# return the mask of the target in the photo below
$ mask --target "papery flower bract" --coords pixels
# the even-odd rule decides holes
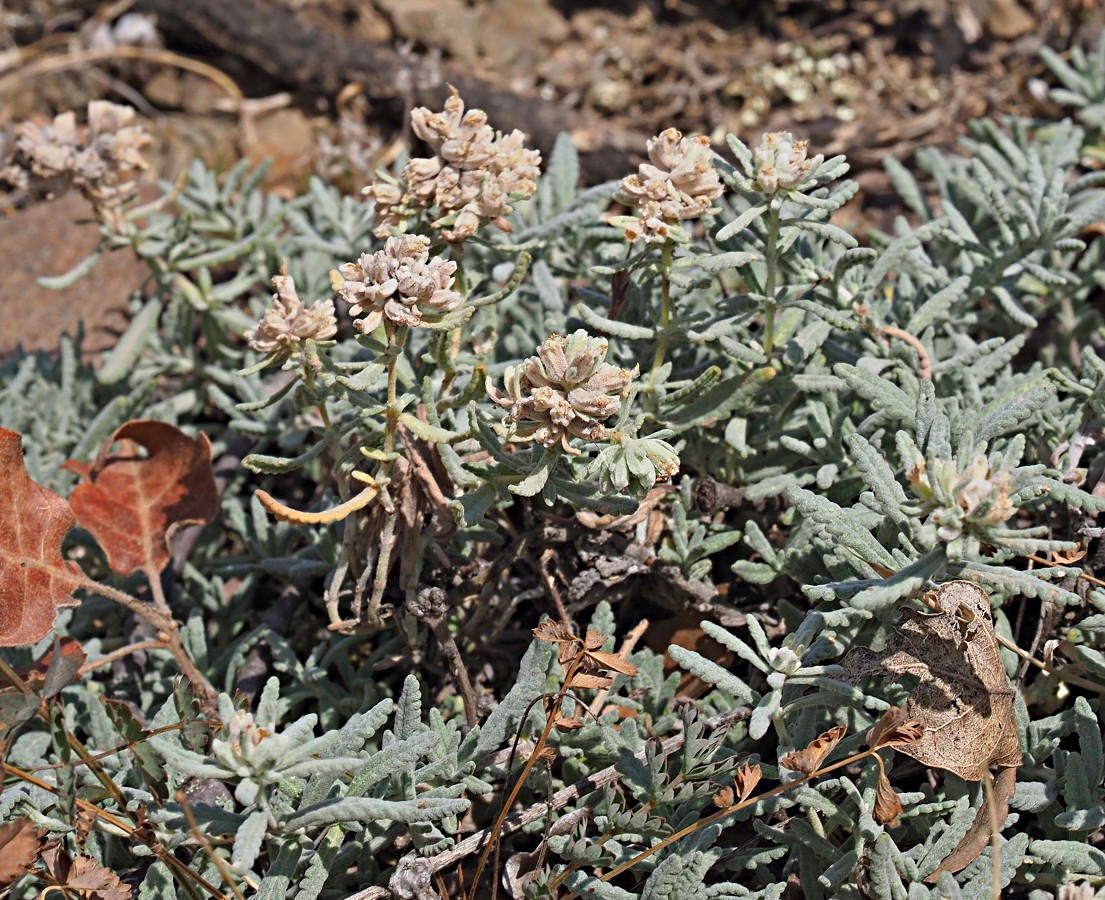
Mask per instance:
[[[498,135],[491,127],[483,110],[467,109],[454,89],[440,114],[423,107],[411,111],[411,129],[435,154],[429,158],[411,158],[404,167],[400,185],[377,181],[362,191],[375,202],[375,234],[383,238],[402,229],[410,217],[422,210],[433,210],[436,216],[432,226],[441,229],[444,240],[456,243],[473,236],[486,220],[509,232],[510,228],[503,217],[513,212],[512,201],[533,196],[539,171],[540,153],[524,147],[524,135],[516,130],[507,135]]]
[[[962,472],[954,460],[933,459],[927,463],[920,459],[907,474],[907,479],[915,496],[920,501],[909,510],[919,515],[928,515],[940,539],[947,541],[955,540],[966,530],[989,527],[1000,524],[1013,516],[1016,510],[1009,497],[1011,480],[1008,472],[992,470],[989,461],[979,454],[971,460]]]
[[[637,173],[623,178],[614,197],[617,201],[640,210],[639,225],[625,230],[628,240],[658,241],[667,239],[666,226],[675,222],[698,217],[710,210],[713,201],[722,195],[724,188],[712,163],[713,156],[707,137],[700,135],[685,137],[676,128],[669,128],[646,144],[650,162],[641,164]]]
[[[807,159],[808,141],[796,140],[790,132],[765,133],[753,154],[753,185],[764,194],[773,194],[779,191],[791,191],[799,187],[824,160],[823,154]]]
[[[258,325],[246,333],[246,339],[250,347],[262,353],[269,354],[276,352],[297,353],[301,342],[308,339],[320,341],[333,337],[337,331],[333,300],[328,299],[318,300],[308,309],[298,296],[293,278],[287,274],[286,268],[282,268],[281,273],[271,280],[276,292],[272,298],[272,307],[266,311]]]
[[[620,411],[622,401],[628,394],[629,382],[639,374],[639,367],[627,370],[605,362],[608,346],[606,339],[592,337],[581,329],[569,336],[551,335],[537,350],[537,355],[524,360],[520,365],[508,367],[504,376],[504,394],[489,386],[488,390],[492,399],[506,410],[512,439],[536,442],[549,447],[559,444],[569,453],[579,453],[567,443],[572,436],[594,441],[605,437],[605,421]]]
[[[401,325],[417,326],[422,324],[424,314],[442,314],[455,309],[462,301],[461,295],[452,289],[457,263],[438,257],[429,258],[430,239],[417,235],[396,235],[387,239],[384,250],[362,254],[358,261],[339,265],[335,286],[337,292],[350,306],[350,314],[360,317],[353,323],[363,334],[371,333],[386,319]]]
[[[99,213],[118,227],[122,225],[119,209],[136,191],[133,174],[148,167],[140,152],[152,140],[144,128],[134,123],[135,114],[132,108],[103,101],[91,101],[88,107],[88,125],[78,130],[74,112],[60,113],[51,123],[40,125],[29,121],[16,127],[15,153],[9,170],[21,169],[44,181],[61,180],[78,188],[93,204]]]

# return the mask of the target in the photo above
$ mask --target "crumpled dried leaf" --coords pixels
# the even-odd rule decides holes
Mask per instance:
[[[780,764],[784,767],[808,775],[820,768],[822,763],[837,745],[847,732],[847,725],[837,725],[823,733],[812,741],[802,750],[789,753],[782,757]]]
[[[218,498],[212,470],[210,444],[203,433],[193,440],[173,425],[150,420],[133,420],[122,425],[102,448],[99,458],[91,465],[69,460],[65,467],[86,479],[71,492],[70,503],[80,525],[91,532],[104,550],[113,571],[125,576],[140,570],[158,574],[170,561],[169,538],[182,525],[212,522],[218,511]],[[140,455],[138,447],[146,448],[147,456]]]
[[[995,637],[989,598],[979,586],[961,581],[942,585],[933,601],[933,614],[908,609],[902,611],[896,630],[881,653],[858,647],[842,659],[843,679],[854,684],[872,675],[889,679],[911,674],[921,679],[904,706],[905,715],[922,726],[924,735],[915,743],[902,743],[894,748],[928,766],[950,771],[969,781],[978,781],[991,765],[1017,767],[1022,760],[1014,712],[1014,692],[1008,680]]]
[[[897,827],[897,818],[904,810],[898,795],[891,785],[884,769],[880,766],[876,790],[874,817],[877,822],[892,827]]]
[[[61,543],[75,521],[68,503],[60,496],[30,480],[22,456],[22,438],[18,433],[0,427],[0,472],[4,472],[4,498],[0,506],[0,646],[20,646],[35,643],[50,632],[59,608],[77,604],[71,594],[85,579],[78,565],[61,557]]]
[[[0,887],[6,887],[25,874],[27,868],[33,861],[40,845],[42,832],[36,831],[27,817],[19,817],[0,826]]]
[[[897,748],[901,746],[920,742],[924,736],[923,726],[918,721],[909,719],[904,708],[891,706],[884,714],[870,729],[865,741],[872,750],[887,747]]]

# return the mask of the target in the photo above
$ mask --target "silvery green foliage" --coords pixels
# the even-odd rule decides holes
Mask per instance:
[[[1073,106],[1076,110],[1076,117],[1079,122],[1098,133],[1105,124],[1105,39],[1099,39],[1097,49],[1088,55],[1078,44],[1071,47],[1069,62],[1050,47],[1040,48],[1041,59],[1063,86],[1053,88],[1047,93],[1050,99],[1065,106]]]
[[[195,841],[168,786],[209,789],[191,809],[229,866],[267,897],[312,898],[389,883],[402,851],[430,861],[450,849],[459,825],[484,827],[517,766],[505,752],[516,735],[533,742],[545,724],[538,696],[559,689],[563,673],[545,644],[532,647],[517,666],[500,649],[534,626],[545,588],[522,553],[543,538],[532,521],[572,522],[574,512],[630,514],[648,497],[664,520],[653,564],[733,623],[702,625],[733,663],[674,647],[669,656],[710,689],[692,704],[678,702],[680,675],[649,649],[632,653],[638,675],[618,677],[592,717],[593,690],[566,699],[564,711],[584,724],[549,738],[558,760],[537,770],[520,799],[529,804],[610,766],[618,780],[549,812],[510,838],[507,853],[544,849],[523,890],[551,898],[566,887],[604,897],[780,898],[795,880],[811,899],[992,897],[990,850],[959,874],[923,883],[971,826],[983,802],[979,786],[945,776],[934,786],[891,759],[891,780],[910,779],[899,828],[874,821],[875,766],[851,768],[764,801],[653,856],[612,886],[594,876],[713,811],[713,797],[747,758],[763,765],[765,788],[790,777],[777,762],[835,723],[850,726],[839,754],[860,750],[863,733],[907,688],[858,689],[837,679],[846,650],[885,642],[902,599],[951,578],[974,578],[991,591],[998,628],[1012,631],[1014,602],[1059,603],[1061,652],[1091,682],[1105,679],[1105,631],[1102,591],[1082,592],[1076,563],[1026,566],[1025,555],[1067,554],[1096,535],[1105,377],[1101,306],[1103,241],[1080,237],[1105,211],[1099,178],[1079,168],[1087,136],[1073,123],[977,122],[956,153],[922,151],[917,178],[891,159],[886,166],[909,214],[864,247],[829,219],[856,193],[844,160],[793,159],[792,178],[763,177],[767,155],[730,138],[731,161],[715,161],[730,190],[702,229],[667,247],[628,248],[620,230],[601,220],[614,185],[577,191],[578,159],[562,138],[533,199],[517,205],[513,233],[470,242],[456,260],[467,303],[462,331],[413,330],[401,351],[362,334],[268,360],[245,348],[240,335],[258,319],[282,259],[307,301],[330,293],[329,271],[373,248],[371,209],[316,180],[291,202],[269,197],[243,165],[221,178],[197,163],[184,182],[177,217],[154,206],[131,211],[126,235],[105,234],[103,250],[131,248],[151,264],[150,294],[95,382],[66,343],[57,360],[24,355],[2,370],[0,418],[24,434],[32,477],[49,484],[63,458],[87,459],[119,422],[139,414],[203,428],[230,462],[221,529],[208,529],[176,576],[170,599],[196,663],[223,691],[217,725],[204,728],[180,694],[166,653],[118,670],[138,731],[191,722],[143,741],[153,758],[114,752],[98,764],[130,804],[144,804],[163,843],[213,882],[219,873]],[[1105,878],[1105,859],[1090,838],[1105,825],[1100,702],[1039,677],[1017,699],[1025,764],[1000,841],[1002,887],[1052,897],[1060,883]],[[250,492],[257,486],[316,510],[336,505],[356,472],[401,454],[385,447],[389,363],[394,362],[404,446],[426,448],[446,491],[439,539],[403,548],[408,580],[384,582],[372,630],[337,635],[325,628],[324,595],[356,582],[342,526],[301,527],[273,520]],[[610,362],[642,373],[608,427],[617,440],[575,443],[576,454],[503,440],[502,411],[486,393],[553,333],[606,335]],[[444,585],[463,656],[484,662],[482,689],[500,702],[475,728],[461,729],[462,711],[428,636],[402,604],[424,582]],[[44,723],[32,722],[14,737],[9,764],[44,769],[46,783],[102,797],[102,783]],[[107,678],[65,688],[63,719],[93,753],[118,747],[128,725],[100,700]],[[95,659],[134,631],[119,610],[92,599],[61,622]],[[46,791],[6,781],[0,808],[64,835],[71,825]],[[1069,71],[1050,63],[1093,129],[1103,63],[1074,56]],[[598,602],[591,621],[611,650],[640,613]],[[740,505],[699,510],[694,487],[708,477],[741,492]],[[175,897],[180,887],[162,861],[145,870],[139,896]],[[96,830],[89,843],[105,862],[124,858],[121,842]],[[285,589],[300,597],[283,621],[265,616]],[[4,657],[24,665],[46,653],[46,645]],[[682,747],[665,755],[658,742],[679,735]]]

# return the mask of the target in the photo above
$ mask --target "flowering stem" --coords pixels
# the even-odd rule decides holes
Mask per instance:
[[[660,326],[653,364],[651,371],[648,390],[655,410],[659,406],[656,397],[656,384],[660,370],[665,362],[665,358],[668,347],[671,317],[670,279],[673,251],[673,242],[667,239],[662,246],[661,308]]]
[[[388,394],[384,444],[384,451],[389,454],[395,451],[397,425],[399,412],[397,406],[397,362],[407,335],[407,326],[397,325],[389,320],[385,324],[388,342],[388,360],[387,364],[388,380]]]
[[[763,347],[765,356],[770,357],[774,347],[774,332],[776,309],[775,297],[777,274],[777,242],[779,227],[780,212],[779,207],[772,203],[769,211],[767,229],[765,296],[764,314],[765,318]]]

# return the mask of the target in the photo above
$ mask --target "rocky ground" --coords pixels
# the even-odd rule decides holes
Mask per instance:
[[[44,118],[102,96],[133,105],[147,118],[157,138],[156,173],[171,178],[197,155],[216,165],[273,156],[270,188],[294,194],[313,171],[356,189],[406,142],[400,111],[456,82],[486,95],[500,127],[523,127],[547,143],[551,125],[569,129],[588,155],[593,181],[629,169],[645,138],[671,125],[718,138],[730,130],[754,142],[764,130],[789,130],[810,139],[815,152],[847,154],[862,188],[851,215],[881,222],[895,210],[880,163],[889,155],[907,162],[919,145],[950,145],[972,117],[1042,110],[1040,46],[1093,45],[1105,17],[1095,0],[825,0],[821,2],[690,0],[612,0],[597,4],[555,0],[239,0],[229,21],[219,21],[219,4],[193,0],[183,15],[164,0],[26,0],[0,7],[0,126],[28,117]],[[142,268],[121,256],[103,261],[82,287],[80,301],[36,287],[34,277],[66,270],[96,239],[80,200],[9,197],[0,229],[1,353],[17,345],[52,348],[60,330],[73,330],[77,310],[87,323],[90,350],[111,345],[130,292],[141,288]],[[126,48],[135,33],[152,45],[137,53]],[[126,15],[154,16],[143,24]]]

